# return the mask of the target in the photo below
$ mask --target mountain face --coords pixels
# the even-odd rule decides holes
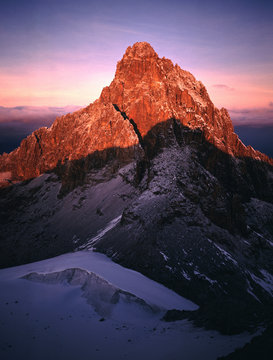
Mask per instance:
[[[92,249],[105,253],[118,263],[141,272],[195,302],[200,308],[195,312],[168,311],[165,321],[188,317],[200,325],[221,330],[226,333],[239,332],[272,321],[273,271],[273,160],[250,147],[245,147],[236,134],[227,111],[214,107],[203,84],[169,60],[158,56],[148,43],[137,43],[128,49],[117,66],[115,77],[110,86],[103,89],[100,98],[86,108],[56,119],[52,127],[37,130],[22,142],[20,147],[9,154],[3,154],[0,158],[2,186],[0,202],[1,225],[0,244],[1,263],[3,267],[34,261],[78,249]]]
[[[58,163],[62,164],[67,160],[73,160],[82,158],[96,151],[100,151],[111,148],[123,148],[133,147],[141,143],[143,137],[155,126],[170,119],[177,119],[182,125],[192,129],[200,129],[203,133],[206,140],[224,152],[231,155],[249,157],[267,162],[273,165],[273,160],[261,153],[243,145],[234,132],[233,126],[227,111],[223,109],[219,110],[213,105],[203,84],[195,79],[189,72],[183,70],[169,60],[164,58],[160,59],[149,43],[142,42],[128,48],[122,59],[117,65],[115,77],[110,86],[104,88],[99,99],[87,107],[74,113],[58,118],[50,128],[41,128],[22,141],[20,147],[9,154],[5,154],[0,157],[0,167],[2,184],[11,181],[30,179],[56,167]]]

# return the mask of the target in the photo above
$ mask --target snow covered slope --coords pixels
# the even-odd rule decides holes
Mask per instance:
[[[42,274],[56,273],[60,273],[68,269],[78,268],[94,274],[103,279],[117,288],[129,292],[151,304],[155,305],[163,309],[197,310],[198,306],[173,292],[162,285],[153,281],[137,272],[123,267],[113,262],[103,254],[95,253],[91,251],[79,251],[81,252],[70,253],[46,260],[17,267],[5,269],[0,271],[0,276],[1,280],[14,279],[18,279],[35,272]],[[63,282],[61,278],[59,283]],[[40,279],[41,283],[44,280]]]
[[[172,291],[136,272],[122,267],[101,254],[88,251],[81,251],[34,263],[12,268],[0,270],[0,311],[1,315],[0,330],[1,334],[0,347],[0,357],[5,360],[22,358],[30,360],[53,358],[51,359],[130,359],[151,358],[164,359],[169,358],[173,360],[180,359],[194,360],[203,359],[204,351],[211,360],[228,353],[249,340],[250,334],[229,337],[195,328],[186,320],[168,324],[160,320],[165,309],[179,309],[194,310],[198,307],[190,301],[181,297]]]

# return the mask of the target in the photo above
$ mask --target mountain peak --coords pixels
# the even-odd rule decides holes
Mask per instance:
[[[158,58],[158,55],[153,48],[148,42],[136,42],[133,46],[129,46],[127,49],[123,58]]]
[[[115,77],[109,86],[104,88],[99,99],[84,109],[57,119],[50,129],[41,128],[22,141],[21,146],[10,154],[0,155],[0,187],[1,185],[1,175],[4,179],[3,183],[31,178],[56,167],[58,163],[82,158],[96,151],[103,151],[110,148],[128,148],[136,146],[153,128],[170,120],[175,120],[188,129],[201,131],[207,141],[223,152],[236,157],[248,157],[267,162],[273,166],[273,160],[249,147],[244,146],[235,133],[231,120],[227,111],[223,109],[219,110],[214,106],[203,84],[190,73],[182,69],[178,65],[174,66],[171,60],[164,58],[160,58],[150,44],[146,42],[138,42],[128,47],[122,59],[118,62]]]
[[[115,77],[119,81],[127,82],[131,77],[131,80],[134,79],[133,82],[140,80],[143,76],[145,74],[149,76],[153,74],[156,66],[161,60],[158,55],[149,43],[145,42],[136,42],[133,46],[129,46],[123,56],[121,60],[118,62]],[[158,74],[158,69],[156,71]]]

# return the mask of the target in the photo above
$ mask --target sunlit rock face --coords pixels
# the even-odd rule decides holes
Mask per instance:
[[[0,156],[0,173],[10,172],[11,176],[0,180],[2,185],[7,185],[15,181],[36,177],[45,172],[52,169],[68,160],[73,160],[83,158],[95,152],[111,148],[128,149],[126,157],[128,161],[136,156],[142,138],[156,125],[171,119],[176,119],[183,125],[193,129],[199,129],[204,133],[206,140],[224,152],[234,156],[243,157],[249,157],[273,164],[273,160],[261,153],[243,144],[235,133],[230,117],[226,109],[218,110],[211,101],[204,85],[188,72],[173,64],[171,60],[159,57],[149,43],[140,42],[128,47],[122,59],[118,62],[115,77],[110,86],[104,88],[99,99],[85,108],[70,114],[57,118],[50,128],[40,128],[23,140],[19,148],[10,153]]]
[[[138,146],[138,139],[129,122],[125,122],[122,116],[114,108],[112,104],[104,105],[95,102],[88,107],[71,114],[57,118],[54,123],[49,129],[45,128],[41,128],[23,140],[19,148],[9,154],[5,154],[0,157],[0,172],[8,171],[12,172],[12,180],[24,180],[38,176],[43,173],[56,167],[58,163],[63,163],[67,160],[73,160],[82,158],[95,151],[99,151],[110,148],[122,148]]]
[[[128,117],[134,119],[142,136],[145,136],[152,127],[171,118],[179,119],[182,125],[195,129],[202,129],[208,141],[224,152],[236,156],[247,156],[267,161],[273,163],[268,157],[254,150],[250,147],[245,147],[236,135],[229,115],[226,109],[218,110],[211,101],[204,85],[190,73],[180,68],[176,63],[175,67],[170,59],[160,58],[149,43],[141,42],[129,47],[120,62],[118,62],[115,77],[110,86],[103,89],[100,100],[104,104],[111,102],[117,104],[120,109],[125,112]]]

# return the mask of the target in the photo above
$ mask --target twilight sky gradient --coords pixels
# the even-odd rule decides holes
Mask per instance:
[[[273,2],[258,0],[195,1],[171,0],[165,1],[133,0],[100,1],[86,0],[10,0],[1,3],[0,20],[0,46],[1,50],[0,65],[0,106],[34,105],[45,106],[86,105],[98,97],[103,86],[108,85],[114,76],[116,62],[121,58],[127,47],[137,41],[149,41],[160,56],[164,56],[178,63],[181,67],[190,71],[205,84],[215,105],[233,108],[266,107],[273,99]]]
[[[20,129],[24,128],[23,123],[28,123],[23,136],[39,125],[48,125],[55,116],[54,109],[58,108],[56,115],[67,112],[65,106],[84,106],[98,98],[103,87],[109,85],[114,76],[116,64],[121,58],[128,46],[138,41],[149,41],[161,58],[165,56],[192,73],[205,84],[215,106],[229,108],[234,124],[241,125],[269,126],[273,135],[273,2],[262,0],[217,0],[166,0],[110,0],[10,0],[0,4],[0,111],[0,144],[5,134],[10,135],[10,129],[20,124]],[[37,113],[35,106],[47,108],[46,112],[35,121],[33,115]],[[0,145],[0,151],[10,151],[19,141],[24,133],[18,132],[18,138],[10,148]],[[42,117],[48,113],[52,114],[44,121]]]

